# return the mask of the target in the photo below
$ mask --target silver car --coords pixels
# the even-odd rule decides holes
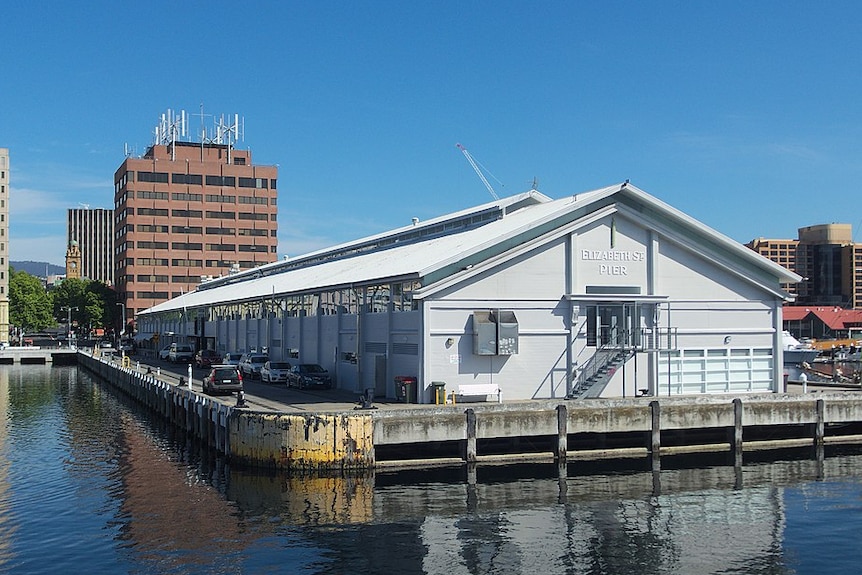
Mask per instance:
[[[288,374],[291,368],[291,364],[286,362],[272,361],[267,361],[262,367],[260,371],[260,377],[262,382],[270,383],[287,382]]]

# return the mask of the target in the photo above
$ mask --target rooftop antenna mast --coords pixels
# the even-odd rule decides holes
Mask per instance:
[[[228,154],[227,155],[227,160],[230,165],[231,161],[231,152],[235,142],[240,141],[244,139],[244,118],[240,119],[239,115],[234,113],[233,124],[225,123],[224,115],[221,116],[216,128],[215,144],[227,145]]]
[[[177,116],[171,109],[168,109],[165,114],[162,114],[159,123],[155,128],[155,144],[169,146],[172,148],[172,160],[176,160],[176,154],[175,143],[182,137],[186,137],[186,113],[183,109]]]
[[[463,154],[483,183],[494,200],[499,200],[498,196],[480,168],[480,166],[474,159],[464,146],[457,142],[456,146]],[[488,173],[499,183],[499,181],[489,171]],[[484,166],[482,166],[483,170]]]

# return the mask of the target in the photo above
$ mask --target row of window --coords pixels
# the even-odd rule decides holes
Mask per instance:
[[[277,214],[237,212],[217,211],[208,211],[195,210],[175,209],[170,211],[170,217],[191,218],[203,218],[205,213],[206,219],[230,219],[262,221],[277,221]],[[131,215],[163,217],[168,217],[169,213],[169,209],[155,208],[126,208],[121,211],[117,221],[122,221]]]
[[[168,275],[144,274],[135,275],[135,281],[149,283],[168,283]],[[182,275],[184,276],[174,275],[170,279],[171,283],[199,284],[202,278],[198,275],[194,276]]]
[[[120,259],[117,264],[117,268],[123,268],[134,265],[152,267],[165,267],[169,266],[174,267],[201,268],[209,268],[220,269],[231,268],[234,264],[238,264],[241,269],[250,269],[255,267],[261,265],[261,261],[241,261],[237,262],[230,260],[173,259],[163,258],[139,258],[132,260]],[[116,281],[133,281],[133,276],[119,276]]]
[[[279,297],[253,302],[234,303],[215,306],[209,310],[211,321],[227,319],[260,319],[270,317],[299,317],[320,315],[357,314],[360,310],[364,313],[404,312],[418,309],[418,302],[413,300],[413,291],[421,287],[418,282],[409,281],[390,284],[382,284],[358,288],[328,291],[318,293]]]
[[[230,187],[265,189],[277,189],[277,179],[212,175],[173,173],[170,176],[170,182],[174,184],[201,185],[205,182],[207,186]],[[158,172],[138,171],[137,176],[137,181],[151,183],[162,183],[167,184],[169,180],[169,174],[164,172]],[[118,189],[135,180],[135,172],[127,171],[117,183]]]
[[[139,241],[134,244],[138,249],[169,249],[191,251],[205,251],[252,252],[265,253],[269,251],[276,252],[277,246],[237,244],[221,244],[209,243],[205,244],[196,242],[173,242],[157,241]],[[123,242],[118,249],[121,252],[128,250],[132,242]],[[4,230],[0,229],[0,233]]]
[[[236,203],[238,198],[238,204],[265,204],[277,205],[277,198],[272,198],[248,196],[239,196],[207,194],[179,192],[151,191],[137,191],[134,196],[138,199],[165,200],[200,202],[204,201],[216,203]],[[125,203],[126,199],[125,196],[121,199],[120,203]]]
[[[277,237],[277,230],[256,229],[242,228],[237,229],[233,228],[190,226],[173,226],[148,224],[129,224],[121,227],[116,237],[122,237],[128,234],[136,231],[142,233],[168,233],[179,234],[200,235],[204,233],[207,235],[242,236],[266,237],[268,235],[272,237]]]

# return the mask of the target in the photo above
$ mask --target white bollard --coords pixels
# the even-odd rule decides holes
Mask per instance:
[[[190,363],[188,366],[188,386],[190,390],[192,387],[192,366]]]

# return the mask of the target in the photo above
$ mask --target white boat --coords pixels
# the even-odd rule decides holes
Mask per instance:
[[[783,338],[783,353],[785,366],[792,365],[797,366],[803,363],[811,363],[821,352],[809,343],[801,343],[789,332],[785,330],[782,334]]]

